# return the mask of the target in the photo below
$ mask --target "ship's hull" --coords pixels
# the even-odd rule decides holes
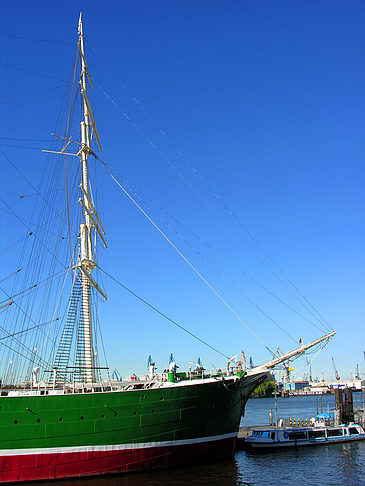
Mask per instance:
[[[241,415],[249,395],[265,374],[250,377],[201,380],[183,382],[155,389],[140,389],[108,392],[37,396],[0,396],[0,482],[40,480],[127,472],[161,468],[233,456]]]

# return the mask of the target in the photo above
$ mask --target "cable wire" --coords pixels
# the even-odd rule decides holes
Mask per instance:
[[[230,359],[230,357],[225,354],[202,339],[197,336],[180,324],[159,310],[147,301],[141,297],[118,280],[103,269],[99,267],[99,269],[115,282],[143,303],[160,315],[179,328],[203,344],[216,352],[225,358]]]

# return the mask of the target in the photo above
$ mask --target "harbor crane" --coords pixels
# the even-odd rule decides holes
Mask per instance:
[[[340,377],[336,368],[335,362],[333,356],[331,356],[333,367],[335,372],[335,376],[336,380],[340,380]]]
[[[283,378],[284,385],[285,390],[290,382],[290,371],[291,371],[295,370],[290,366],[290,362],[288,359],[286,363],[284,360],[281,364],[282,380]],[[278,347],[275,353],[278,357],[284,356],[282,355],[285,354],[281,351],[280,347]]]
[[[359,368],[359,364],[357,364],[355,370],[354,379],[357,380],[361,380],[361,376],[364,375],[365,375],[365,373],[360,373]]]

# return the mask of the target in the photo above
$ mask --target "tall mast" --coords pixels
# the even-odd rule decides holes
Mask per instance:
[[[82,296],[83,330],[84,352],[84,359],[85,373],[81,373],[85,376],[86,383],[91,383],[95,381],[95,371],[91,308],[91,286],[93,286],[106,298],[105,294],[101,290],[91,276],[91,272],[95,267],[92,237],[92,227],[94,227],[100,235],[105,245],[105,241],[100,231],[104,232],[91,199],[88,172],[88,157],[92,151],[90,145],[90,127],[93,127],[93,132],[101,150],[99,138],[93,116],[87,96],[87,76],[89,76],[88,70],[85,59],[83,29],[82,22],[80,13],[79,26],[79,46],[81,57],[80,89],[83,100],[83,118],[80,124],[81,138],[81,148],[78,154],[80,160],[82,171],[82,182],[81,187],[83,195],[79,200],[84,210],[84,220],[80,225],[80,258],[77,268],[81,270]],[[96,221],[100,223],[101,231],[100,229]]]
[[[81,196],[78,201],[83,208],[83,215],[80,227],[80,248],[77,263],[72,269],[77,271],[77,280],[74,280],[69,305],[66,322],[54,362],[59,379],[65,380],[67,376],[74,333],[77,324],[77,339],[74,365],[74,379],[89,383],[97,382],[95,373],[97,361],[95,345],[96,341],[93,337],[93,326],[91,308],[92,286],[107,300],[106,295],[92,277],[91,274],[97,265],[94,258],[93,240],[96,244],[96,236],[100,237],[106,249],[105,231],[96,210],[90,189],[90,183],[88,173],[88,158],[93,152],[90,146],[92,135],[95,139],[101,152],[100,139],[87,95],[87,78],[92,88],[92,83],[85,59],[83,29],[80,13],[78,29],[79,36],[78,45],[81,69],[79,83],[82,100],[82,116],[80,127],[81,148],[77,154],[69,154],[64,151],[72,140],[66,138],[67,143],[61,151],[57,152],[45,150],[47,152],[70,155],[75,155],[79,157],[82,174],[80,184]],[[79,306],[80,288],[81,281],[81,310]],[[81,316],[77,313],[81,311]]]

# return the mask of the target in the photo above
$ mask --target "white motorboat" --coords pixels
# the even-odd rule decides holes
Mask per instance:
[[[272,448],[293,447],[322,444],[326,444],[351,441],[365,439],[365,433],[363,428],[357,424],[348,424],[350,425],[328,426],[302,427],[286,427],[280,428],[274,427],[270,427],[263,429],[252,429],[252,435],[245,439],[245,444],[251,448],[256,449]]]

